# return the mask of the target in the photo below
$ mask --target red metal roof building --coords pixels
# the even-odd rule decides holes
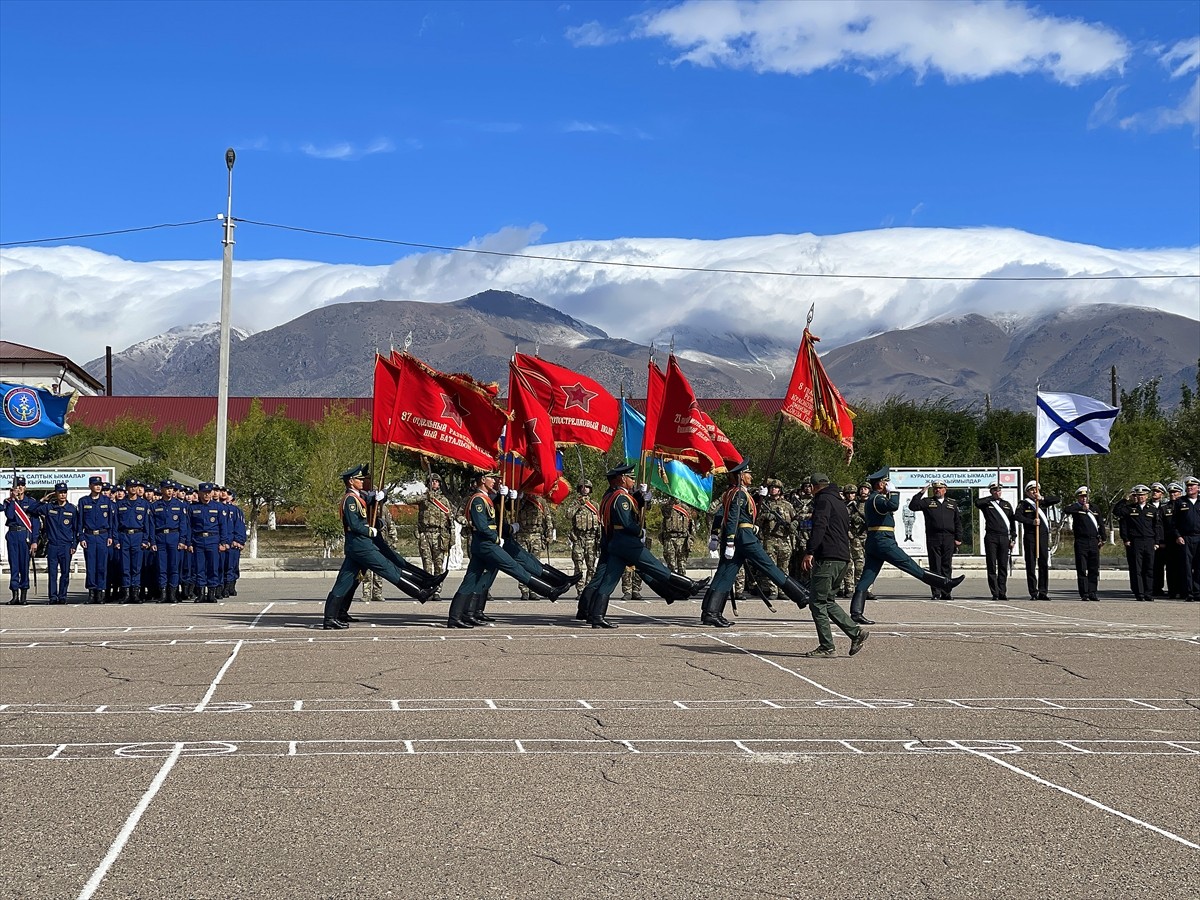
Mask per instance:
[[[149,422],[155,433],[170,428],[179,429],[189,434],[197,434],[216,419],[217,397],[104,396],[79,396],[67,424],[103,428],[120,419],[131,419]],[[259,397],[229,397],[228,424],[235,425],[246,417],[254,399],[258,399],[266,415],[281,413],[287,418],[305,424],[314,424],[322,420],[332,406],[343,405],[352,416],[371,415],[372,398]],[[768,417],[776,414],[782,405],[782,399],[713,399],[699,399],[701,410],[711,413],[725,406],[736,416],[746,415],[754,408]],[[645,399],[631,399],[631,403],[640,411],[645,410]]]

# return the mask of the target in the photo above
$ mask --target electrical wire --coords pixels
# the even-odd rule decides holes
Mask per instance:
[[[1067,276],[938,276],[867,274],[813,273],[707,267],[695,267],[540,255],[448,246],[365,236],[257,221],[235,217],[234,222],[313,235],[421,249],[519,259],[667,271],[806,278],[917,281],[1059,282],[1194,279],[1200,278],[1200,274],[1091,275]]]
[[[177,228],[200,224],[210,223],[217,220],[211,218],[177,223],[167,223],[101,232],[18,241],[8,241],[0,242],[0,248],[22,246],[71,240],[129,234],[167,228]]]

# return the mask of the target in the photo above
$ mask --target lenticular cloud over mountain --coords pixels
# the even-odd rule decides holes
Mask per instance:
[[[772,357],[798,345],[810,303],[816,305],[814,331],[822,337],[822,351],[880,332],[971,313],[1010,323],[1047,311],[1102,303],[1152,308],[1200,319],[1200,281],[1188,279],[1084,281],[1082,275],[1194,275],[1200,268],[1200,249],[1112,250],[997,228],[941,229],[900,228],[828,236],[782,235],[706,240],[638,238],[536,245],[541,230],[512,228],[469,245],[475,249],[549,257],[534,259],[464,253],[427,252],[406,257],[389,266],[363,266],[287,260],[234,261],[233,324],[253,332],[269,329],[316,308],[342,302],[378,300],[452,301],[493,288],[529,296],[618,337],[641,343],[675,341],[680,352],[702,355],[708,335],[735,335]],[[0,254],[0,298],[6,339],[56,350],[80,361],[100,356],[106,343],[120,349],[176,327],[218,318],[221,261],[133,262],[77,247],[10,249]],[[980,281],[989,276],[1064,278],[1056,281]],[[566,259],[671,267],[600,266]],[[729,269],[771,274],[742,274],[685,269]],[[249,227],[241,246],[253,245]]]

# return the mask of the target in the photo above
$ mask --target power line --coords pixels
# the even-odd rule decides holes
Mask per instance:
[[[449,246],[321,230],[297,226],[265,222],[235,217],[235,222],[297,233],[419,249],[507,258],[664,271],[822,279],[854,279],[858,280],[950,282],[965,281],[1010,282],[1059,282],[1199,279],[1200,274],[1184,274],[1011,276],[989,275],[966,276],[911,275],[813,272],[792,272],[714,267],[700,267],[554,256]],[[0,248],[22,246],[127,234],[210,223],[212,218],[184,222],[160,224],[101,232],[19,241],[0,242]]]
[[[1058,282],[1191,279],[1200,278],[1200,274],[1093,275],[1065,276],[932,276],[869,274],[811,273],[707,267],[678,266],[661,264],[601,260],[497,251],[474,248],[455,247],[319,230],[296,226],[262,222],[235,217],[235,222],[313,235],[400,246],[409,248],[530,260],[667,271],[809,278],[918,281]]]
[[[0,247],[12,247],[81,239],[128,234],[167,228],[176,228],[213,222],[212,217],[188,222],[168,223],[93,233],[72,235],[19,241],[10,241],[0,242]]]

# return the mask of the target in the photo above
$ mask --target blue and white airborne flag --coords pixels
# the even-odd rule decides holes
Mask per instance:
[[[1037,392],[1036,424],[1037,458],[1077,455],[1104,454],[1109,452],[1110,431],[1119,409],[1087,396],[1068,393]]]
[[[66,416],[74,406],[76,395],[58,396],[42,388],[18,384],[0,382],[0,443],[32,442],[40,443],[51,437],[65,433],[68,429],[65,423]]]

